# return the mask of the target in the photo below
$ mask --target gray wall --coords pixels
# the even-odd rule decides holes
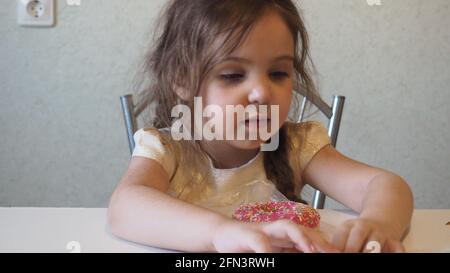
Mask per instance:
[[[19,27],[16,23],[16,1],[5,1],[5,6],[0,11],[0,206],[44,206],[105,207],[114,187],[127,166],[129,157],[118,98],[122,94],[130,91],[138,62],[143,56],[151,31],[152,22],[164,1],[132,0],[82,0],[79,7],[68,7],[65,1],[59,0],[57,7],[57,27],[37,29]],[[382,6],[369,6],[365,0],[309,0],[301,1],[311,39],[312,56],[319,73],[318,80],[323,96],[328,101],[335,92],[348,97],[338,147],[343,153],[355,159],[391,170],[403,176],[413,188],[416,208],[450,208],[450,127],[448,121],[450,114],[450,76],[448,68],[450,64],[450,0],[382,0]],[[327,202],[330,207],[338,206],[333,202]]]

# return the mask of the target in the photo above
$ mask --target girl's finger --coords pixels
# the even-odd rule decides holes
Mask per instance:
[[[314,245],[310,238],[308,237],[306,232],[302,229],[298,227],[294,226],[295,227],[289,226],[291,227],[287,227],[287,233],[289,237],[295,244],[296,249],[303,252],[308,253],[313,253],[317,251],[312,247]]]
[[[363,251],[365,246],[366,240],[368,237],[370,233],[370,229],[366,228],[362,228],[356,225],[350,230],[345,246],[345,248],[344,252],[350,252],[352,253],[359,252]]]
[[[247,240],[246,244],[250,249],[256,253],[269,253],[273,252],[273,250],[267,237],[263,234],[257,233],[252,234],[254,235],[247,236]]]
[[[295,245],[289,238],[281,240],[282,239],[278,239],[270,238],[270,242],[272,246],[283,248],[294,248],[295,246]]]
[[[333,244],[338,250],[343,252],[345,249],[346,243],[351,229],[346,226],[340,226],[334,235],[332,240]]]
[[[294,223],[288,220],[279,220],[267,225],[263,227],[264,232],[270,236],[280,239],[286,239],[293,243],[296,249],[303,252],[308,253],[314,252],[311,247],[312,243],[310,239],[304,234],[303,230]]]
[[[404,253],[405,251],[405,249],[403,245],[400,241],[389,239],[387,240],[386,240],[383,251],[386,252],[400,253]]]
[[[296,234],[301,234],[303,237],[308,238],[309,244],[308,248],[312,252],[321,252],[325,253],[330,252],[338,252],[338,250],[332,245],[323,238],[322,235],[315,231],[311,229],[299,226],[294,224],[293,228],[290,228],[290,230],[288,230],[288,234],[294,241]]]
[[[386,237],[376,232],[372,232],[369,236],[363,250],[363,252],[368,253],[380,253],[383,249],[386,241]]]
[[[335,246],[330,243],[319,233],[313,230],[308,230],[308,235],[311,239],[316,250],[323,253],[335,253],[340,252]]]
[[[284,248],[280,251],[283,253],[299,253],[301,252],[294,247],[290,248]]]
[[[299,251],[295,248],[295,244],[291,241],[291,239],[286,236],[287,238],[282,240],[280,239],[272,238],[271,236],[270,241],[270,243],[272,247],[273,252],[280,253],[298,253]]]

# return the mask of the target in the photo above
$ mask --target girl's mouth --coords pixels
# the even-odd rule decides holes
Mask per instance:
[[[261,126],[267,127],[271,120],[269,119],[271,118],[250,118],[252,119],[247,119],[245,120],[245,124],[246,128],[258,128]]]

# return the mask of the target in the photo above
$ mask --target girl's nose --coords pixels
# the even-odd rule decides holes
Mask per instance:
[[[271,94],[271,90],[270,83],[266,80],[268,79],[263,79],[259,78],[253,86],[248,95],[248,99],[249,103],[254,104],[264,105],[269,103],[270,102]]]

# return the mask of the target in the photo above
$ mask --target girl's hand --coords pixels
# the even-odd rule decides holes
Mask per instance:
[[[388,230],[381,224],[374,221],[363,219],[354,219],[344,222],[334,235],[333,238],[333,243],[341,252],[404,252],[404,248],[400,241],[392,236],[389,236]]]
[[[303,252],[307,253],[318,252],[337,252],[337,249],[325,240],[319,232],[296,224],[289,220],[282,220],[266,223],[245,223],[234,220],[229,220],[218,227],[212,238],[212,244],[216,252],[254,252],[258,253],[275,252]]]

